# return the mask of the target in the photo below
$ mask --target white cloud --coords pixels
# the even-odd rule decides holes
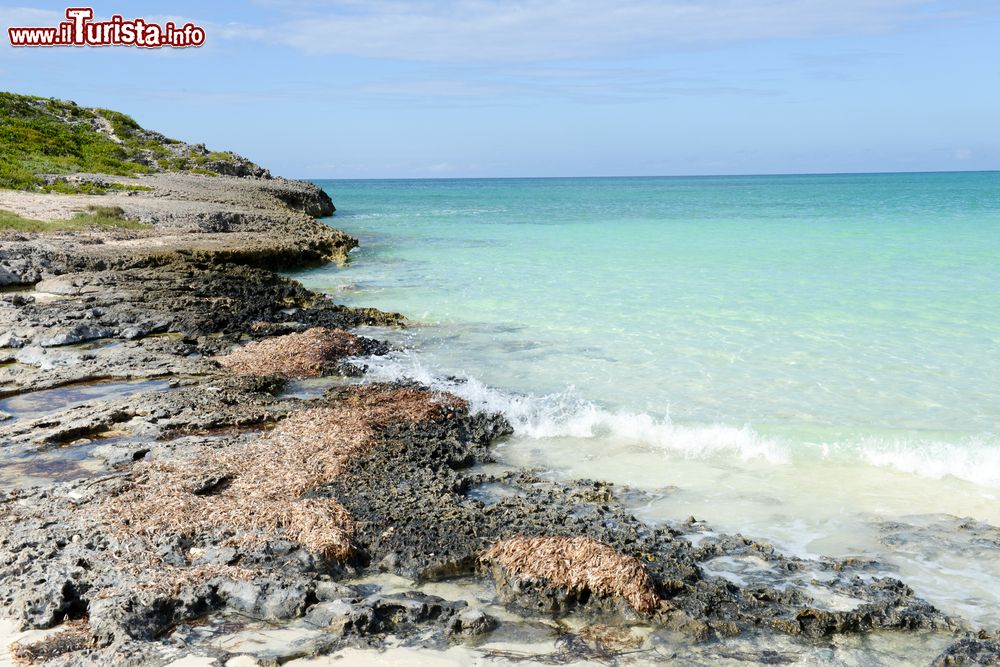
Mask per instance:
[[[0,28],[5,29],[10,26],[23,27],[39,27],[53,26],[66,18],[64,12],[45,10],[23,7],[0,7]]]
[[[60,21],[65,20],[64,12],[60,12],[21,7],[0,7],[0,51],[7,52],[16,51],[8,42],[7,27],[45,27],[57,25]]]
[[[736,41],[783,38],[876,34],[894,30],[916,21],[926,22],[997,10],[996,0],[953,0],[945,4],[931,0],[623,0],[612,3],[601,0],[445,0],[437,2],[362,2],[346,0],[306,4],[292,0],[258,0],[260,4],[285,12],[288,20],[268,27],[230,24],[222,29],[223,36],[261,40],[314,53],[411,60],[517,62],[641,54],[665,48],[711,45]]]

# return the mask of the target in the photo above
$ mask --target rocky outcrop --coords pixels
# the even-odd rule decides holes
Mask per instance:
[[[702,526],[648,527],[627,510],[612,485],[590,482],[553,483],[516,470],[501,475],[476,472],[475,464],[490,461],[490,443],[510,429],[499,415],[472,415],[460,404],[410,385],[333,390],[313,400],[282,396],[283,380],[221,375],[210,381],[192,381],[169,392],[149,392],[94,408],[69,408],[34,422],[0,426],[0,440],[23,448],[46,447],[45,432],[60,441],[113,428],[133,434],[132,441],[112,443],[96,451],[112,466],[104,476],[9,495],[2,500],[7,514],[0,527],[0,577],[36,585],[12,588],[0,600],[3,612],[29,627],[49,627],[68,617],[88,620],[94,655],[146,660],[162,632],[208,613],[228,609],[266,619],[312,618],[335,630],[325,637],[330,651],[358,637],[415,636],[430,629],[440,637],[490,632],[498,623],[481,610],[415,593],[397,596],[335,583],[352,575],[385,571],[425,581],[463,576],[495,578],[500,600],[528,615],[557,616],[573,613],[611,624],[643,622],[689,634],[694,639],[767,631],[805,638],[882,630],[950,629],[953,623],[897,580],[858,576],[860,564],[807,561],[783,556],[765,544],[737,536],[715,535],[694,543],[685,532]],[[308,473],[307,485],[286,496],[289,510],[297,503],[335,502],[350,519],[350,549],[326,554],[291,523],[264,521],[280,508],[233,511],[270,482],[238,486],[241,476],[257,468],[281,479],[292,450],[267,456],[270,424],[314,427],[312,437],[296,430],[290,446],[308,448],[331,436],[323,451],[345,456]],[[554,534],[564,535],[568,544],[607,545],[584,551],[577,570],[585,581],[597,581],[608,553],[638,569],[658,604],[645,606],[646,594],[616,598],[598,584],[570,585],[552,568],[480,570],[481,555],[502,541]],[[752,557],[766,564],[762,580],[739,586],[712,573],[715,560]],[[332,443],[355,432],[354,418],[370,440],[362,447],[339,449]],[[135,485],[143,485],[148,512],[127,510]],[[147,485],[152,466],[179,478],[171,483]],[[313,411],[343,415],[332,422],[296,419]],[[823,592],[855,606],[831,606],[815,590],[821,580]],[[171,514],[186,494],[201,508]],[[215,503],[224,511],[216,515],[204,511]],[[313,462],[319,451],[301,458]]]
[[[369,309],[352,309],[337,305],[324,296],[304,289],[299,283],[255,267],[235,265],[206,265],[198,262],[178,261],[159,267],[63,274],[35,285],[47,298],[42,300],[30,294],[0,298],[0,327],[5,333],[8,348],[34,347],[51,348],[102,339],[134,340],[157,334],[176,334],[191,338],[220,334],[236,341],[242,336],[258,337],[268,332],[272,334],[284,327],[288,332],[312,326],[355,327],[364,324],[401,324],[402,317]]]
[[[8,233],[0,236],[0,287],[32,284],[63,273],[163,266],[182,259],[216,265],[237,264],[275,270],[332,262],[346,262],[348,252],[358,244],[354,238],[316,220],[312,216],[332,214],[333,207],[327,194],[313,185],[278,179],[264,181],[169,174],[131,180],[148,184],[149,191],[97,196],[46,194],[0,190],[0,209],[11,209],[27,217],[71,216],[73,211],[98,204],[120,208],[128,219],[149,225],[149,229],[34,234]]]
[[[0,187],[35,190],[77,191],[90,193],[107,191],[99,184],[78,175],[92,170],[121,175],[148,173],[177,172],[260,180],[273,178],[268,170],[231,151],[209,151],[204,144],[190,144],[141,127],[134,119],[120,112],[106,109],[82,107],[71,101],[0,92],[0,115],[10,130],[0,137],[0,156],[9,166],[0,179]]]
[[[304,213],[313,217],[326,217],[334,214],[336,209],[330,197],[321,189],[310,183],[304,183],[300,181],[289,181],[285,179],[275,179],[265,185],[263,189],[278,199],[291,209]]]

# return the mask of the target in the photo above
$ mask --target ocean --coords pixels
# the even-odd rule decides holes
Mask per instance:
[[[338,302],[403,312],[414,324],[403,331],[376,331],[401,349],[371,366],[375,379],[414,378],[460,394],[479,409],[502,410],[516,428],[515,436],[496,446],[503,462],[537,468],[555,477],[606,479],[641,490],[635,510],[652,523],[696,517],[716,529],[753,535],[797,556],[869,556],[942,608],[980,623],[1000,623],[1000,558],[983,552],[952,515],[1000,526],[1000,172],[712,177],[320,181],[339,209],[328,222],[360,239],[348,267],[326,267],[294,274],[309,287],[330,292]]]

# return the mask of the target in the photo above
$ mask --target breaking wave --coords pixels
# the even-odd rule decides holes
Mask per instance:
[[[757,460],[776,465],[788,465],[820,459],[874,466],[932,479],[953,477],[987,487],[1000,487],[1000,438],[990,435],[968,436],[953,442],[918,436],[882,437],[867,436],[831,442],[803,442],[762,435],[749,426],[675,424],[667,417],[658,417],[645,413],[609,410],[575,395],[572,389],[560,393],[541,395],[511,393],[499,390],[471,377],[443,376],[425,365],[417,353],[408,351],[362,360],[368,367],[367,379],[373,381],[413,380],[439,391],[447,391],[466,400],[474,412],[500,412],[507,418],[518,436],[534,439],[559,438],[608,438],[659,448],[672,455],[693,459],[729,459],[741,461]]]

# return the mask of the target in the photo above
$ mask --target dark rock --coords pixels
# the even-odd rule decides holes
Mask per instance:
[[[967,667],[983,665],[1000,665],[1000,642],[993,640],[967,638],[954,643],[931,662],[931,667]]]
[[[218,588],[218,595],[229,607],[256,617],[273,620],[287,619],[301,616],[305,612],[314,596],[314,589],[309,585],[296,580],[288,581],[259,579],[252,581],[244,581],[228,580],[221,583]]]
[[[453,633],[479,634],[495,627],[495,621],[481,612],[476,613],[469,610],[466,602],[450,602],[434,596],[413,591],[404,593],[388,595],[373,595],[352,610],[343,623],[342,632],[346,635],[368,635],[393,633],[406,634],[415,630],[417,626],[431,622],[441,624]]]

